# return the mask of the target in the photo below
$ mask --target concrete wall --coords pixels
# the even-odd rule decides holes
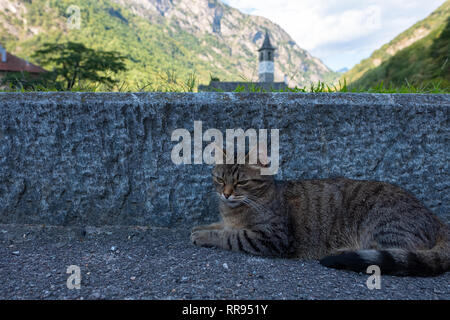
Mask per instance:
[[[80,225],[131,224],[169,226],[215,219],[217,213],[210,175],[212,165],[174,165],[170,159],[172,147],[177,143],[171,141],[171,132],[177,128],[187,128],[192,134],[194,120],[203,120],[203,129],[216,128],[222,131],[233,128],[280,129],[280,168],[279,179],[343,176],[359,179],[383,180],[397,184],[412,192],[437,214],[448,218],[450,205],[449,152],[449,121],[450,95],[358,94],[294,94],[280,93],[258,94],[208,93],[135,93],[0,93],[0,223],[40,223],[62,225]]]

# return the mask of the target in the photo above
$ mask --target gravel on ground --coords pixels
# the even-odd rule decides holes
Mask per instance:
[[[264,258],[216,249],[195,247],[189,240],[190,228],[163,228],[132,226],[98,227],[62,227],[38,225],[0,225],[0,299],[446,299],[450,299],[450,272],[440,276],[430,278],[381,276],[381,288],[369,290],[367,283],[370,274],[358,273],[324,268],[316,261],[310,261]],[[73,275],[66,272],[71,264],[79,267],[81,277],[80,289],[73,288]]]

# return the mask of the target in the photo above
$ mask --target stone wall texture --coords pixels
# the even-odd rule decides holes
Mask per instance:
[[[235,128],[280,129],[280,170],[276,179],[320,178],[342,176],[358,179],[382,180],[399,185],[418,197],[436,214],[448,220],[450,206],[449,95],[363,94],[222,93],[0,93],[0,223],[31,223],[61,225],[152,225],[168,227],[214,220],[217,216],[217,205],[210,176],[212,166],[204,164],[176,165],[171,162],[171,151],[176,142],[171,141],[172,130],[183,127],[193,133],[194,120],[203,120],[203,129],[216,128],[222,131]]]

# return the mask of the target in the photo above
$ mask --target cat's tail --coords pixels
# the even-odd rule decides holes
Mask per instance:
[[[348,251],[338,255],[327,256],[320,260],[321,265],[332,268],[352,270],[358,272],[367,272],[367,268],[371,265],[379,266],[381,274],[386,274],[402,276],[435,276],[450,271],[450,230],[445,225],[441,230],[436,243],[434,247],[428,250],[409,251],[404,249],[366,250]]]

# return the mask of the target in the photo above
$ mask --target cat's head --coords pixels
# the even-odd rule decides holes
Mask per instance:
[[[246,203],[258,201],[275,181],[272,175],[261,175],[261,169],[264,165],[259,163],[255,165],[245,164],[220,164],[215,166],[212,173],[213,182],[220,200],[224,202],[228,207],[232,208],[237,207]]]

